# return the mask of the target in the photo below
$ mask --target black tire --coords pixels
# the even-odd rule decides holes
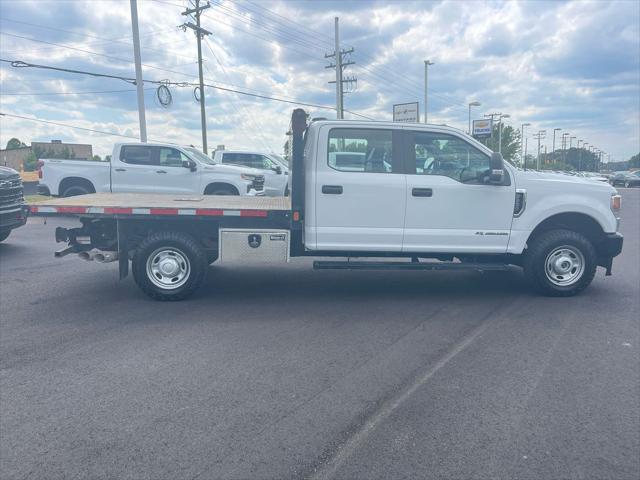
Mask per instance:
[[[1,242],[7,239],[9,236],[11,232],[11,230],[6,230],[8,231],[0,231],[0,242]]]
[[[157,232],[147,237],[140,243],[132,260],[132,271],[136,283],[145,294],[154,299],[164,301],[177,301],[185,299],[192,295],[203,283],[205,278],[208,264],[206,254],[195,239],[189,235],[177,232]],[[170,260],[174,258],[177,265],[186,265],[186,268],[179,268],[180,272],[187,271],[179,282],[179,286],[169,284],[170,275],[165,276],[159,275],[155,281],[151,279],[153,264],[157,269],[159,264],[152,261],[165,253]],[[175,252],[172,258],[169,252]],[[182,274],[177,273],[175,278]]]
[[[234,188],[230,186],[215,186],[205,191],[205,195],[216,195],[235,196],[239,196],[239,192]]]
[[[79,185],[73,185],[65,189],[62,195],[64,197],[69,197],[83,195],[91,193],[86,187]]]
[[[594,278],[597,266],[597,255],[594,246],[584,235],[570,230],[559,229],[543,232],[530,241],[528,248],[524,255],[523,268],[527,279],[534,289],[543,295],[557,297],[566,297],[576,295],[587,287]],[[566,273],[554,270],[553,265],[564,268],[569,268]],[[558,257],[556,263],[552,261],[554,255]],[[582,264],[583,268],[578,268],[577,264]]]
[[[631,185],[630,182],[626,181],[624,184],[625,189],[626,188],[630,188]]]

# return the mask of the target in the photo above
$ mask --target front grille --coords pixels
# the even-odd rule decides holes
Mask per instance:
[[[264,188],[265,179],[264,176],[260,175],[255,177],[252,183],[252,187],[257,191],[262,191]]]
[[[6,210],[11,209],[24,203],[22,180],[17,175],[0,181],[0,210]]]

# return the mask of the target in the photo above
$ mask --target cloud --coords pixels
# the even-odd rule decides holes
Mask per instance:
[[[513,125],[532,122],[531,130],[560,128],[611,153],[613,159],[624,159],[640,151],[640,31],[640,8],[637,2],[569,2],[353,1],[279,1],[254,3],[223,0],[204,12],[203,26],[213,33],[203,44],[205,82],[271,96],[330,106],[335,104],[334,74],[323,55],[332,51],[334,16],[340,16],[342,46],[355,49],[345,74],[358,76],[358,89],[345,96],[345,108],[376,118],[389,120],[393,103],[423,101],[424,59],[436,62],[429,70],[429,121],[466,128],[469,102],[480,101],[482,106],[473,110],[474,116],[495,111],[510,113]],[[0,58],[134,77],[129,2],[107,0],[60,2],[44,1],[0,2]],[[135,86],[119,80],[34,69],[14,69],[3,63],[0,67],[1,111],[93,129],[134,136],[138,130]],[[206,92],[208,144],[281,151],[293,105],[207,88]],[[181,15],[183,0],[161,1],[138,1],[144,78],[156,80],[169,79],[176,82],[197,82],[196,44],[193,32],[177,28],[186,18]],[[147,83],[145,95],[149,136],[154,139],[196,145],[201,144],[199,108],[193,97],[193,87],[171,87],[173,103],[166,109],[157,102],[153,85]],[[119,138],[4,117],[0,121],[0,143],[16,136],[27,142],[54,138],[94,144],[95,153],[106,155]],[[309,108],[313,116],[333,117],[331,109]],[[54,43],[42,43],[6,34]],[[67,95],[40,95],[55,92]]]

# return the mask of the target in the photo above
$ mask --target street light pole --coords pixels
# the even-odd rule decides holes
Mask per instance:
[[[526,157],[523,157],[523,149],[524,135],[524,131],[526,126],[530,126],[530,123],[522,123],[521,128],[520,150],[521,156],[520,154],[521,160],[522,160],[524,165],[524,169],[526,170]]]
[[[498,149],[498,153],[501,153],[501,135],[503,122],[502,121],[503,118],[510,118],[510,115],[508,114],[503,114],[505,115],[500,115],[499,120],[499,134],[498,143],[499,141]]]
[[[425,115],[425,124],[429,123],[428,122],[428,68],[430,65],[434,65],[434,63],[429,60],[425,60],[424,62],[425,68],[425,76],[424,93]]]
[[[580,173],[581,169],[582,151],[580,148],[580,142],[582,142],[583,141],[579,139],[577,142],[577,148],[579,157],[578,160],[578,170]]]
[[[468,132],[466,132],[470,135],[472,134],[471,125],[471,107],[474,106],[479,106],[482,104],[481,103],[477,101],[473,101],[468,104]]]
[[[554,128],[553,131],[553,135],[552,152],[552,157],[556,156],[555,155],[555,143],[556,131],[560,131],[563,129],[559,128]]]

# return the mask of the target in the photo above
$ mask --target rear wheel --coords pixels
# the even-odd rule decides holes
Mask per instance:
[[[68,197],[82,195],[89,194],[90,192],[86,187],[78,185],[74,185],[69,187],[65,189],[62,195],[64,197]]]
[[[0,232],[0,242],[1,242],[7,239],[9,236],[11,232],[11,230],[6,230],[8,231]]]
[[[584,235],[572,231],[559,229],[545,232],[535,237],[531,242],[524,258],[524,269],[527,279],[537,291],[545,295],[561,297],[574,295],[585,289],[594,278],[597,266],[597,255],[593,245]]]
[[[159,232],[151,235],[141,242],[132,260],[132,269],[134,278],[138,286],[151,298],[164,301],[177,301],[190,297],[202,284],[205,277],[207,263],[207,257],[204,251],[192,237],[186,234],[177,232]]]

